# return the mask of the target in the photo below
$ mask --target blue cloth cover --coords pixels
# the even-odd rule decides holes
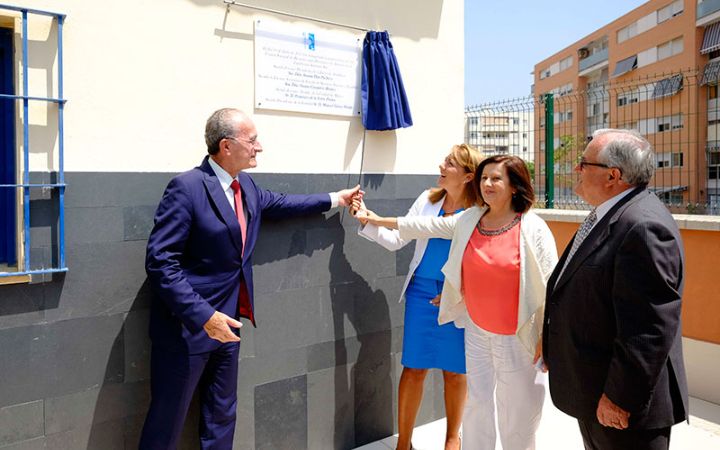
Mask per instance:
[[[374,31],[368,31],[365,37],[363,47],[363,63],[361,93],[362,107],[362,119],[364,127],[368,130],[390,130],[408,127],[413,124],[409,106],[396,58],[387,31],[378,32]]]

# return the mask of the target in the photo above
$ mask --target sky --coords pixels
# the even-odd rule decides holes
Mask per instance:
[[[533,78],[530,74],[536,64],[646,2],[646,0],[605,0],[597,1],[575,0],[517,0],[513,1],[475,0],[465,0],[465,106],[476,105],[501,100],[529,96]]]

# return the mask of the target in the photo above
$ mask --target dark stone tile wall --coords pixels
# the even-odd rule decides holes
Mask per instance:
[[[4,449],[136,449],[149,400],[149,307],[152,297],[144,272],[145,247],[157,203],[172,174],[142,173],[66,173],[65,246],[68,273],[35,278],[32,284],[0,286],[0,446]],[[400,372],[404,306],[397,301],[412,253],[412,245],[394,254],[356,235],[356,221],[336,208],[321,215],[264,224],[254,256],[258,329],[246,321],[242,330],[236,449],[350,449],[395,433],[397,387]],[[418,175],[365,175],[362,181],[369,207],[383,214],[404,214],[420,191],[435,183],[435,177]],[[56,266],[59,258],[57,232],[57,193],[51,190],[34,190],[31,205],[32,267]],[[254,174],[256,182],[267,189],[295,193],[327,192],[356,184],[356,175]],[[443,416],[441,373],[428,378],[419,424]],[[190,410],[180,449],[197,449],[197,399]],[[33,182],[54,181],[54,174],[34,174]]]

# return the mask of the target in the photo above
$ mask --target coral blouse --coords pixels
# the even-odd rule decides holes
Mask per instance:
[[[494,334],[511,335],[516,334],[518,318],[520,272],[520,221],[511,228],[500,234],[492,236],[483,235],[475,228],[466,247],[462,262],[462,287],[467,309],[471,320],[479,327]]]

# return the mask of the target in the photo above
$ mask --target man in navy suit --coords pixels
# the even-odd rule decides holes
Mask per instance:
[[[240,110],[226,108],[214,112],[206,123],[205,138],[209,154],[200,166],[176,176],[169,183],[157,209],[154,227],[148,240],[146,270],[156,296],[151,305],[150,334],[152,342],[151,367],[151,403],[141,437],[140,449],[175,449],[194,391],[199,387],[201,403],[200,439],[202,449],[231,449],[235,427],[240,317],[246,317],[254,324],[252,257],[262,218],[282,218],[325,211],[334,206],[348,206],[355,195],[360,195],[359,186],[329,194],[293,195],[275,193],[258,187],[244,169],[257,167],[256,154],[262,150],[254,122]]]
[[[543,333],[543,358],[549,371],[550,389],[553,402],[560,410],[577,418],[586,450],[622,449],[647,450],[668,450],[671,426],[688,418],[688,392],[682,352],[681,317],[684,259],[682,242],[677,224],[667,209],[647,187],[655,169],[655,157],[650,143],[633,130],[596,130],[576,168],[580,178],[575,192],[593,207],[558,263],[548,282]]]

